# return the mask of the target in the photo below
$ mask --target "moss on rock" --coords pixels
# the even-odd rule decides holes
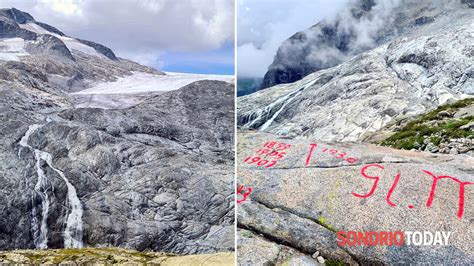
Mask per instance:
[[[463,138],[474,138],[474,131],[463,128],[462,127],[474,121],[474,115],[469,115],[457,117],[453,115],[460,109],[465,107],[474,105],[474,98],[468,98],[454,103],[441,106],[436,109],[425,114],[405,124],[400,130],[379,143],[382,145],[405,150],[418,149],[423,146],[425,139],[429,139],[429,142],[438,145],[444,140]]]

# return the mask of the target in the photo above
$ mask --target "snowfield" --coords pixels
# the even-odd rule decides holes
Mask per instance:
[[[0,39],[0,60],[9,61],[20,61],[18,56],[25,56],[29,55],[24,49],[25,45],[25,41],[21,38],[7,38],[3,39]]]
[[[101,82],[88,89],[73,93],[71,95],[109,94],[128,94],[150,92],[162,92],[176,90],[196,81],[203,80],[218,80],[233,83],[234,81],[234,76],[228,75],[217,75],[197,74],[166,72],[166,75],[159,75],[140,72],[136,72],[132,75],[118,78],[115,82]]]

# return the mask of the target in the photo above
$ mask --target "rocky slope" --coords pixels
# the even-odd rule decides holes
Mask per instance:
[[[154,93],[143,91],[133,103],[111,109],[99,108],[75,108],[76,100],[71,93],[91,88],[104,82],[111,82],[136,73],[156,76],[158,83],[162,72],[116,57],[111,50],[99,44],[66,36],[54,27],[35,21],[31,16],[16,9],[2,9],[0,13],[0,172],[0,250],[18,249],[105,246],[188,254],[217,252],[233,250],[234,197],[233,174],[233,85],[227,82],[206,80],[194,82],[177,90]],[[127,91],[128,100],[136,96],[133,92]]]
[[[278,84],[294,82],[315,71],[335,66],[360,53],[381,45],[394,37],[405,34],[425,25],[430,24],[453,11],[461,2],[464,7],[472,7],[473,3],[469,0],[418,1],[412,0],[396,0],[392,1],[372,0],[351,0],[336,16],[327,18],[308,29],[298,32],[282,43],[278,50],[273,62],[269,67],[262,84],[261,89],[267,88]]]
[[[372,264],[433,264],[468,265],[474,261],[472,229],[474,214],[474,158],[466,155],[453,156],[426,152],[403,151],[367,144],[331,143],[312,140],[295,140],[260,132],[245,131],[238,134],[238,225],[240,229],[238,244],[238,260],[240,265],[247,265],[271,263],[283,264],[293,260],[300,261],[294,265],[316,265],[320,255],[327,263]],[[338,245],[337,234],[341,231],[377,231],[450,231],[449,246],[437,246],[410,245],[396,246]],[[433,188],[435,177],[445,176]],[[378,181],[374,183],[374,177],[378,177]]]
[[[369,138],[365,141],[376,141],[377,138],[383,140],[378,143],[387,146],[395,147],[399,149],[418,150],[422,150],[437,153],[453,154],[466,153],[472,156],[474,149],[474,98],[470,98],[453,103],[441,106],[434,110],[415,119],[404,121],[399,121],[384,128]],[[385,138],[388,134],[389,138]]]
[[[419,25],[373,49],[353,57],[335,67],[317,71],[296,82],[289,84],[282,84],[242,97],[238,97],[238,123],[241,127],[261,130],[288,136],[313,137],[320,140],[331,141],[358,141],[379,130],[392,121],[425,113],[440,105],[470,96],[474,93],[474,80],[472,76],[474,61],[472,44],[474,39],[474,9],[459,3],[451,6],[449,12],[441,12],[428,23]]]

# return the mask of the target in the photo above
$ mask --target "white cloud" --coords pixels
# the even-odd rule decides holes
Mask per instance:
[[[57,12],[64,13],[62,14],[69,15],[76,15],[74,14],[81,15],[81,13],[82,13],[78,5],[72,0],[55,0],[48,3],[51,5],[51,9]]]
[[[268,67],[272,62],[278,48],[285,40],[295,33],[308,28],[326,17],[334,14],[349,0],[296,0],[292,1],[282,0],[238,0],[237,4],[238,18],[237,36],[238,44],[237,72],[239,76],[254,77],[262,77],[265,73]]]

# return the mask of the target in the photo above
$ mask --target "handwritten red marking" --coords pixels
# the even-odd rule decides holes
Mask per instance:
[[[271,141],[266,143],[262,146],[269,148],[273,148],[276,143],[275,141]]]
[[[252,188],[250,187],[247,188],[247,193],[242,193],[242,192],[244,189],[244,185],[240,185],[240,187],[238,184],[237,193],[238,194],[239,194],[243,196],[242,200],[237,198],[237,203],[241,203],[245,201],[252,191]]]
[[[313,151],[317,146],[317,144],[313,143],[314,144],[310,144],[310,150],[306,159],[306,166],[308,166],[310,162]]]
[[[368,164],[370,165],[366,165],[361,169],[360,173],[366,178],[375,180],[373,186],[367,195],[363,195],[352,192],[353,195],[357,197],[364,198],[370,197],[374,192],[376,188],[380,178],[379,176],[370,176],[365,173],[365,170],[370,167],[375,167],[379,168],[383,170],[384,168],[383,166],[376,164]]]
[[[329,150],[329,153],[335,158],[339,159],[343,159],[347,154],[346,152],[341,152],[336,149],[332,149],[326,148],[319,151],[322,153],[327,153],[325,152]],[[313,144],[310,144],[310,149],[306,158],[306,166],[309,166],[312,157],[315,150],[318,146],[319,145],[315,143],[311,143]],[[349,158],[345,159],[348,163],[355,163],[357,159],[353,158]]]
[[[269,141],[263,144],[263,148],[257,150],[256,152],[258,156],[249,156],[245,158],[243,162],[250,164],[256,164],[257,166],[261,166],[267,168],[274,166],[279,160],[283,159],[286,154],[285,150],[289,149],[291,146],[290,144],[282,143],[275,141]]]
[[[271,163],[267,165],[266,168],[267,168],[271,167],[277,163],[278,162],[274,160],[270,162]]]
[[[355,163],[357,159],[355,158],[348,158],[345,160],[349,163]]]
[[[450,179],[456,182],[460,185],[459,190],[459,203],[457,215],[458,218],[462,218],[464,209],[464,198],[465,186],[474,184],[474,182],[463,182],[458,179],[454,177],[443,175],[437,176],[434,174],[426,170],[421,170],[424,172],[429,175],[433,178],[433,181],[429,197],[427,201],[426,206],[429,207],[432,205],[434,199],[436,186],[438,181],[445,178]]]
[[[412,205],[407,206],[411,209],[415,207]]]
[[[386,197],[386,200],[389,205],[393,207],[396,206],[391,200],[390,198],[396,187],[401,175],[400,172],[398,172],[392,185]]]

